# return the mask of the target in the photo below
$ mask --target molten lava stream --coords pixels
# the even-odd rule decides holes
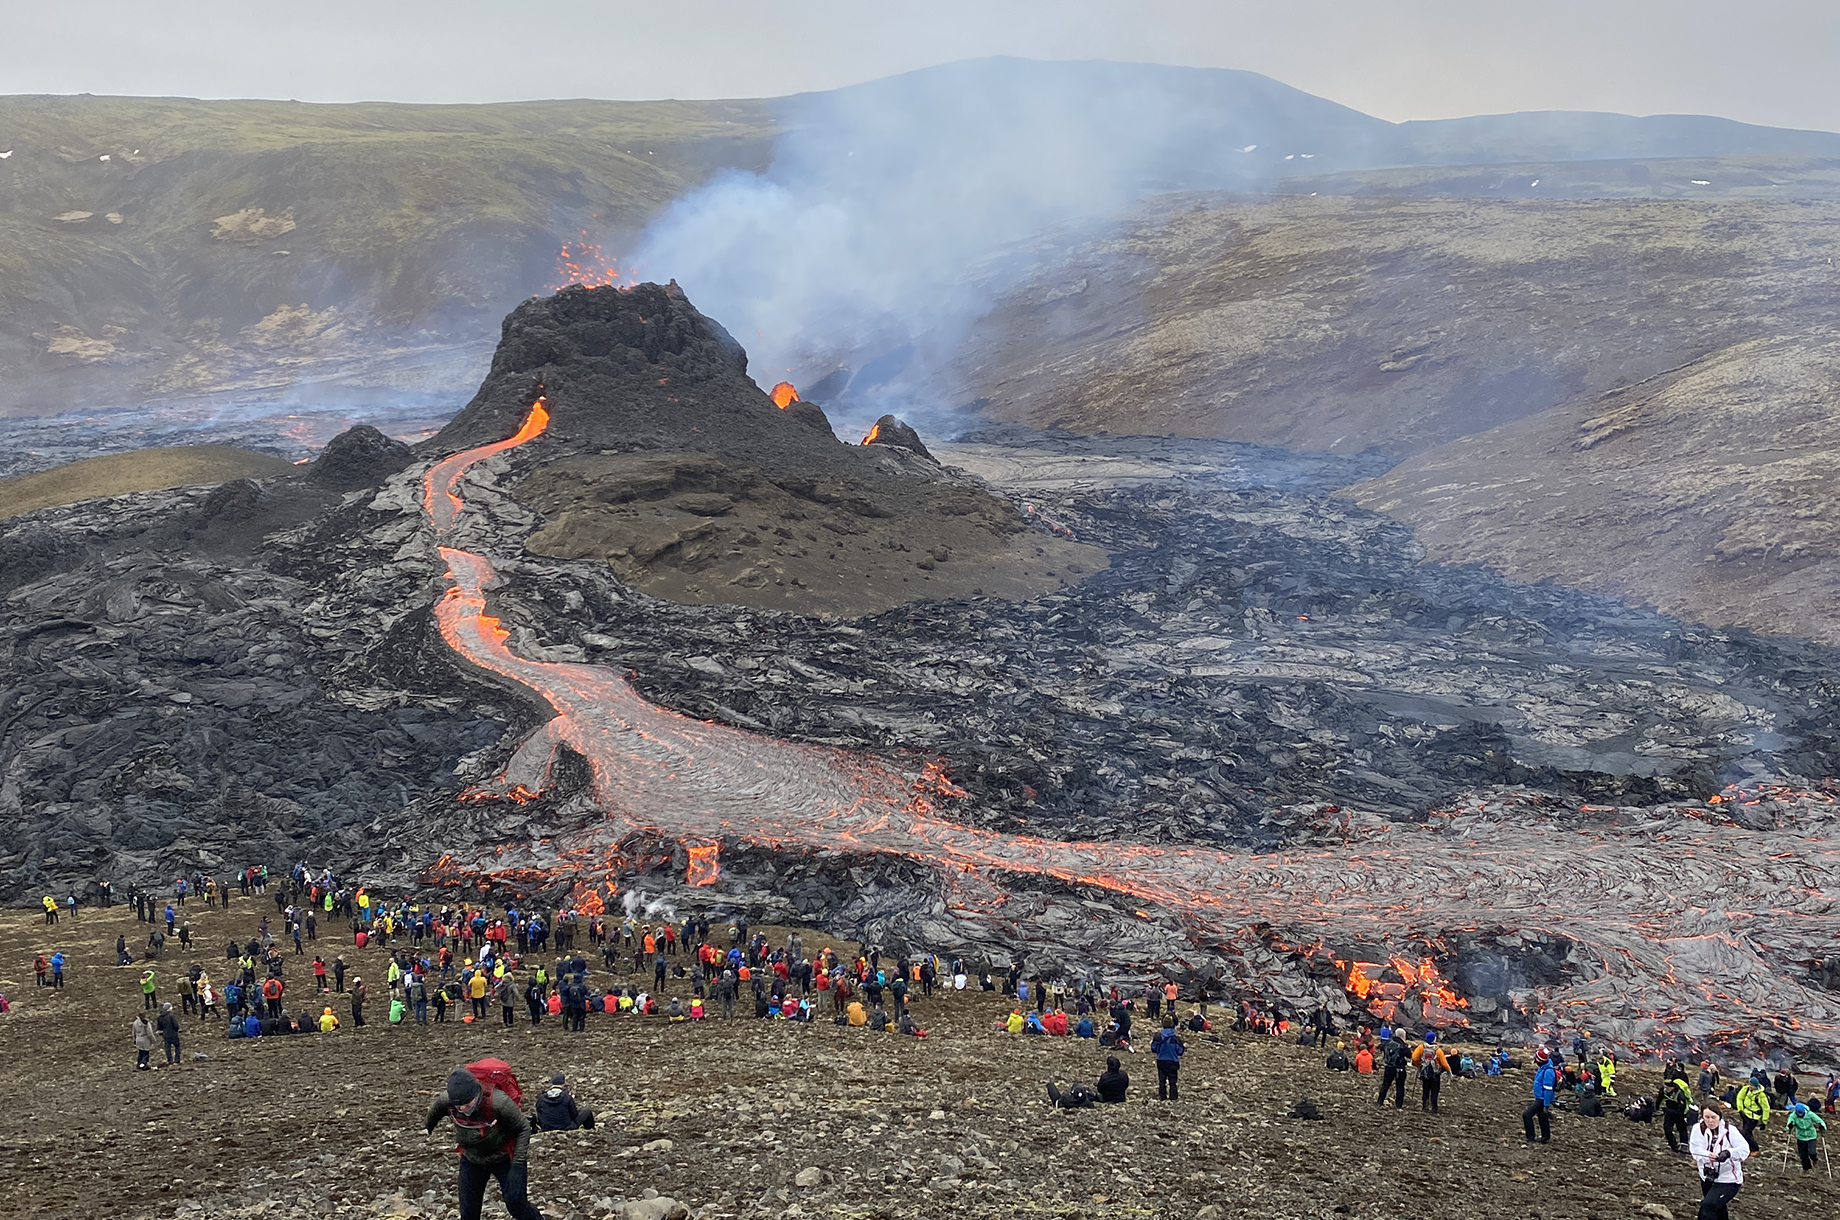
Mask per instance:
[[[497,575],[485,556],[443,545],[451,586],[435,610],[442,636],[466,661],[542,696],[556,716],[518,750],[492,795],[526,796],[543,788],[555,750],[565,744],[591,763],[593,797],[610,821],[571,850],[611,845],[640,828],[699,846],[734,840],[789,851],[828,849],[899,855],[951,872],[1039,874],[1173,908],[1218,933],[1256,921],[1332,934],[1398,937],[1417,929],[1506,927],[1551,930],[1588,947],[1605,968],[1595,981],[1568,983],[1565,1003],[1588,1002],[1603,1016],[1654,1017],[1706,1007],[1703,982],[1743,979],[1745,999],[1718,1002],[1724,1013],[1813,1039],[1840,1031],[1840,1001],[1785,977],[1786,963],[1839,940],[1840,849],[1816,833],[1786,838],[1689,818],[1670,828],[1665,853],[1647,831],[1597,832],[1532,821],[1493,824],[1483,840],[1422,827],[1391,829],[1373,840],[1260,855],[1116,842],[1067,842],[983,831],[934,817],[927,794],[940,788],[936,777],[914,779],[879,759],[832,748],[791,743],[692,719],[648,703],[619,674],[597,666],[527,660],[506,647],[507,634],[487,612],[485,589]],[[515,437],[456,455],[432,468],[425,479],[427,511],[438,535],[449,531],[463,506],[457,490],[470,465],[541,434],[549,415],[540,399]],[[1762,948],[1733,926],[1748,914],[1768,923],[1773,944]],[[981,903],[1001,903],[1001,894],[986,886]]]

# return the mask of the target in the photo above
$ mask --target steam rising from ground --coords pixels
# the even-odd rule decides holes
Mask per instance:
[[[649,279],[676,278],[711,316],[721,318],[747,347],[763,386],[787,375],[803,388],[843,365],[854,370],[851,399],[898,394],[903,372],[927,368],[955,343],[994,296],[1037,265],[1028,239],[1056,226],[1076,226],[1118,216],[1147,191],[1253,186],[1298,163],[1283,156],[1319,150],[1285,147],[1286,133],[1304,132],[1342,147],[1365,144],[1370,118],[1250,74],[1177,70],[1118,64],[1051,64],[985,59],[778,104],[786,128],[769,171],[729,172],[677,203],[643,240],[635,261]]]

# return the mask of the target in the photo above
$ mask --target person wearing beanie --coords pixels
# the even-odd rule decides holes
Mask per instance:
[[[1411,1049],[1404,1031],[1390,1031],[1383,1029],[1380,1036],[1384,1045],[1382,1066],[1383,1074],[1376,1105],[1384,1105],[1389,1091],[1394,1094],[1394,1105],[1397,1110],[1403,1108],[1403,1103],[1406,1077],[1410,1067]]]
[[[1442,1077],[1450,1071],[1450,1064],[1444,1051],[1437,1045],[1437,1032],[1432,1028],[1425,1032],[1422,1045],[1412,1051],[1411,1062],[1417,1069],[1421,1087],[1421,1110],[1437,1113]]]
[[[1797,1151],[1803,1171],[1809,1172],[1816,1164],[1819,1134],[1826,1129],[1825,1120],[1805,1103],[1797,1101],[1786,1112],[1786,1121],[1792,1138],[1796,1141]]]
[[[178,1017],[174,1014],[170,1002],[163,1002],[155,1024],[157,1030],[160,1034],[166,1066],[177,1066],[181,1062],[180,1025]]]
[[[1109,1056],[1106,1061],[1107,1069],[1097,1080],[1096,1090],[1102,1103],[1116,1104],[1125,1102],[1129,1084],[1129,1076],[1121,1068],[1120,1060],[1115,1056]]]
[[[488,1181],[496,1178],[506,1209],[515,1220],[541,1220],[541,1214],[528,1200],[528,1153],[531,1125],[516,1104],[503,1091],[485,1088],[467,1067],[458,1067],[448,1075],[444,1092],[432,1103],[425,1120],[425,1131],[432,1133],[443,1117],[453,1120],[460,1159],[458,1165],[459,1220],[479,1220]]]
[[[566,1087],[564,1074],[556,1073],[550,1079],[550,1087],[541,1094],[536,1104],[536,1127],[542,1131],[565,1131],[579,1129],[593,1129],[596,1117],[591,1109],[579,1106]]]
[[[1326,1063],[1327,1070],[1338,1071],[1347,1071],[1351,1069],[1352,1065],[1346,1053],[1346,1046],[1345,1041],[1338,1040],[1335,1047],[1328,1056]]]

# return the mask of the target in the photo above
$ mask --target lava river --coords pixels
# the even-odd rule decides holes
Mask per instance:
[[[566,744],[592,767],[592,798],[608,818],[590,837],[609,850],[632,831],[650,830],[688,844],[745,843],[793,852],[822,849],[891,854],[927,863],[954,879],[954,897],[998,904],[1002,874],[1038,874],[1116,892],[1180,915],[1191,930],[1227,935],[1250,922],[1268,922],[1293,939],[1395,941],[1463,929],[1524,928],[1560,934],[1587,947],[1598,969],[1532,997],[1536,1021],[1641,1031],[1658,1036],[1816,1048],[1840,1030],[1840,997],[1800,981],[1840,937],[1840,857],[1833,806],[1811,797],[1780,829],[1760,831],[1668,812],[1607,828],[1582,829],[1486,806],[1412,827],[1344,814],[1345,834],[1328,846],[1259,854],[1117,842],[1069,842],[980,831],[938,816],[934,800],[951,785],[934,771],[831,748],[792,743],[672,713],[646,702],[619,673],[592,665],[533,661],[514,654],[485,600],[496,571],[482,554],[442,545],[450,586],[436,610],[447,643],[468,662],[541,696],[556,715],[521,746],[497,782],[468,795],[523,799],[543,788],[558,748]],[[460,487],[471,466],[542,433],[548,405],[540,399],[515,437],[449,457],[424,476],[424,504],[438,540],[450,535],[464,507]]]

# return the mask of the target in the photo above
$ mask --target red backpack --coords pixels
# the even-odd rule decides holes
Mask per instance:
[[[495,1089],[503,1092],[521,1109],[523,1101],[522,1089],[510,1065],[504,1061],[496,1058],[485,1058],[467,1065],[467,1069],[480,1083],[486,1095],[483,1101],[484,1105],[490,1106],[490,1094]]]

